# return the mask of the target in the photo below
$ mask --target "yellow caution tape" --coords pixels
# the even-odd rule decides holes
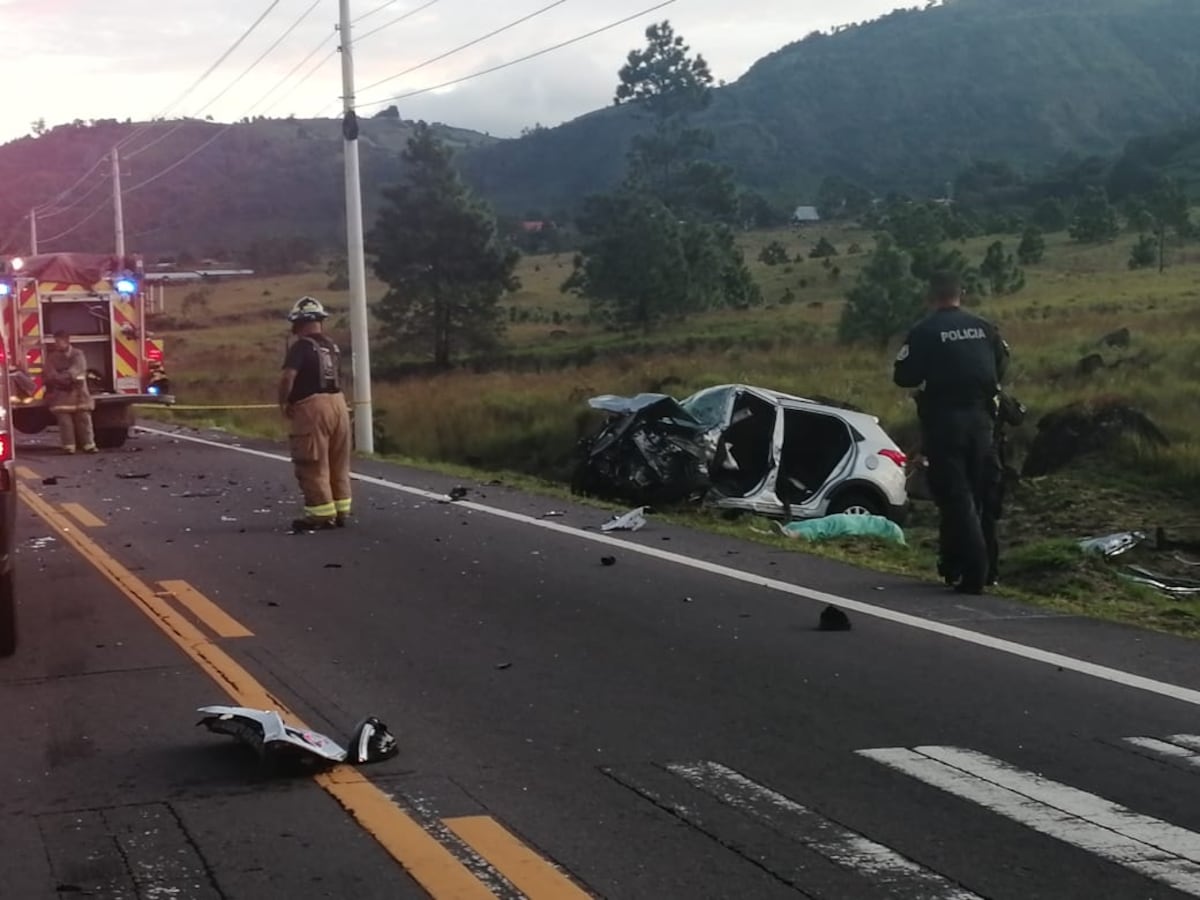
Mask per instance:
[[[252,410],[275,409],[279,407],[275,404],[220,405],[187,405],[171,404],[173,405],[158,407],[165,410],[186,411],[215,411],[238,410]]]

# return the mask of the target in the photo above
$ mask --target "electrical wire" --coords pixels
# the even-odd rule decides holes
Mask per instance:
[[[320,4],[323,0],[316,0],[258,57],[239,75],[206,104],[195,111],[192,118],[197,118],[210,108],[246,77],[286,40]],[[126,155],[126,159],[132,159],[164,141],[189,123],[185,121],[177,123],[153,141]]]
[[[282,0],[273,0],[259,16],[235,41],[220,57],[173,102],[151,118],[151,121],[138,128],[117,143],[118,150],[126,146],[167,115],[188,97],[240,47],[279,4]]]
[[[83,183],[102,163],[108,159],[107,154],[98,159],[80,178],[69,187],[60,193],[54,198],[46,203],[35,207],[36,210],[46,209],[51,208],[62,200]]]
[[[421,6],[409,11],[394,19],[362,35],[353,38],[353,44],[356,46],[364,40],[412,17],[437,4],[441,0],[429,0]]]
[[[301,79],[263,111],[264,114],[268,113],[289,97],[294,94],[297,89],[305,83],[331,60],[338,54],[338,48],[335,47],[301,78]]]
[[[108,186],[108,181],[104,178],[100,179],[87,192],[71,203],[66,206],[45,212],[39,209],[38,213],[39,221],[56,217],[81,205],[99,190]]]
[[[359,90],[364,92],[417,71],[485,41],[546,13],[569,1],[567,0],[555,0],[549,4],[486,34],[434,57],[408,68],[401,72],[370,84]]]
[[[393,103],[460,84],[493,73],[548,54],[555,51],[580,42],[623,25],[673,4],[677,0],[664,0],[664,1],[604,26],[526,55],[483,70],[438,84],[415,90],[381,100],[371,101],[360,105],[367,107]]]
[[[151,119],[151,121],[137,128],[116,143],[118,149],[127,145],[158,123],[153,120],[162,118],[193,92],[241,45],[278,5],[282,0],[272,0],[268,7],[208,69],[174,101]],[[95,161],[89,169],[70,186],[45,203],[35,207],[35,211],[53,208],[84,183],[91,174],[110,157],[106,154]],[[14,234],[28,218],[27,213],[14,231]],[[73,208],[78,205],[78,201],[62,211]],[[11,237],[5,242],[5,246],[11,241]]]
[[[351,24],[356,24],[394,5],[400,0],[386,0],[386,2],[353,20]]]
[[[49,244],[68,236],[79,229],[102,211],[108,207],[109,202],[105,201],[95,208],[90,213],[76,221],[73,225],[57,234],[50,237],[43,238],[39,238],[38,245]]]

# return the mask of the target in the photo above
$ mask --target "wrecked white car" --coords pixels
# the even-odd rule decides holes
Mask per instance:
[[[637,504],[668,503],[694,499],[722,508],[793,520],[843,513],[884,516],[901,523],[907,510],[906,457],[873,416],[762,388],[743,385],[724,385],[705,389],[680,402],[664,394],[644,394],[629,398],[606,395],[589,400],[590,407],[611,414],[601,430],[581,443],[581,457],[573,481],[574,492]]]

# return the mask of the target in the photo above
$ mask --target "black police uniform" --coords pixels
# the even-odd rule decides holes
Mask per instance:
[[[912,329],[894,364],[894,383],[903,388],[923,388],[917,398],[925,454],[929,462],[929,484],[940,511],[940,545],[942,574],[958,582],[959,590],[973,593],[981,591],[990,576],[989,556],[980,516],[985,497],[1000,470],[995,450],[994,431],[997,394],[1008,365],[1008,347],[991,323],[959,307],[935,310]]]

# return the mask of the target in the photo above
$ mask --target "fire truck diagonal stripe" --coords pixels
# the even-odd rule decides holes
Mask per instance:
[[[919,897],[923,900],[981,900],[977,895],[891,849],[829,820],[784,795],[770,789],[719,763],[707,762],[675,763],[666,766],[667,770],[725,804],[763,822],[776,832],[796,841],[841,867],[860,874],[897,897]]]
[[[859,754],[1028,827],[1190,895],[1200,898],[1200,834],[1135,812],[1106,799],[1021,770],[977,752],[953,747],[862,749]]]

